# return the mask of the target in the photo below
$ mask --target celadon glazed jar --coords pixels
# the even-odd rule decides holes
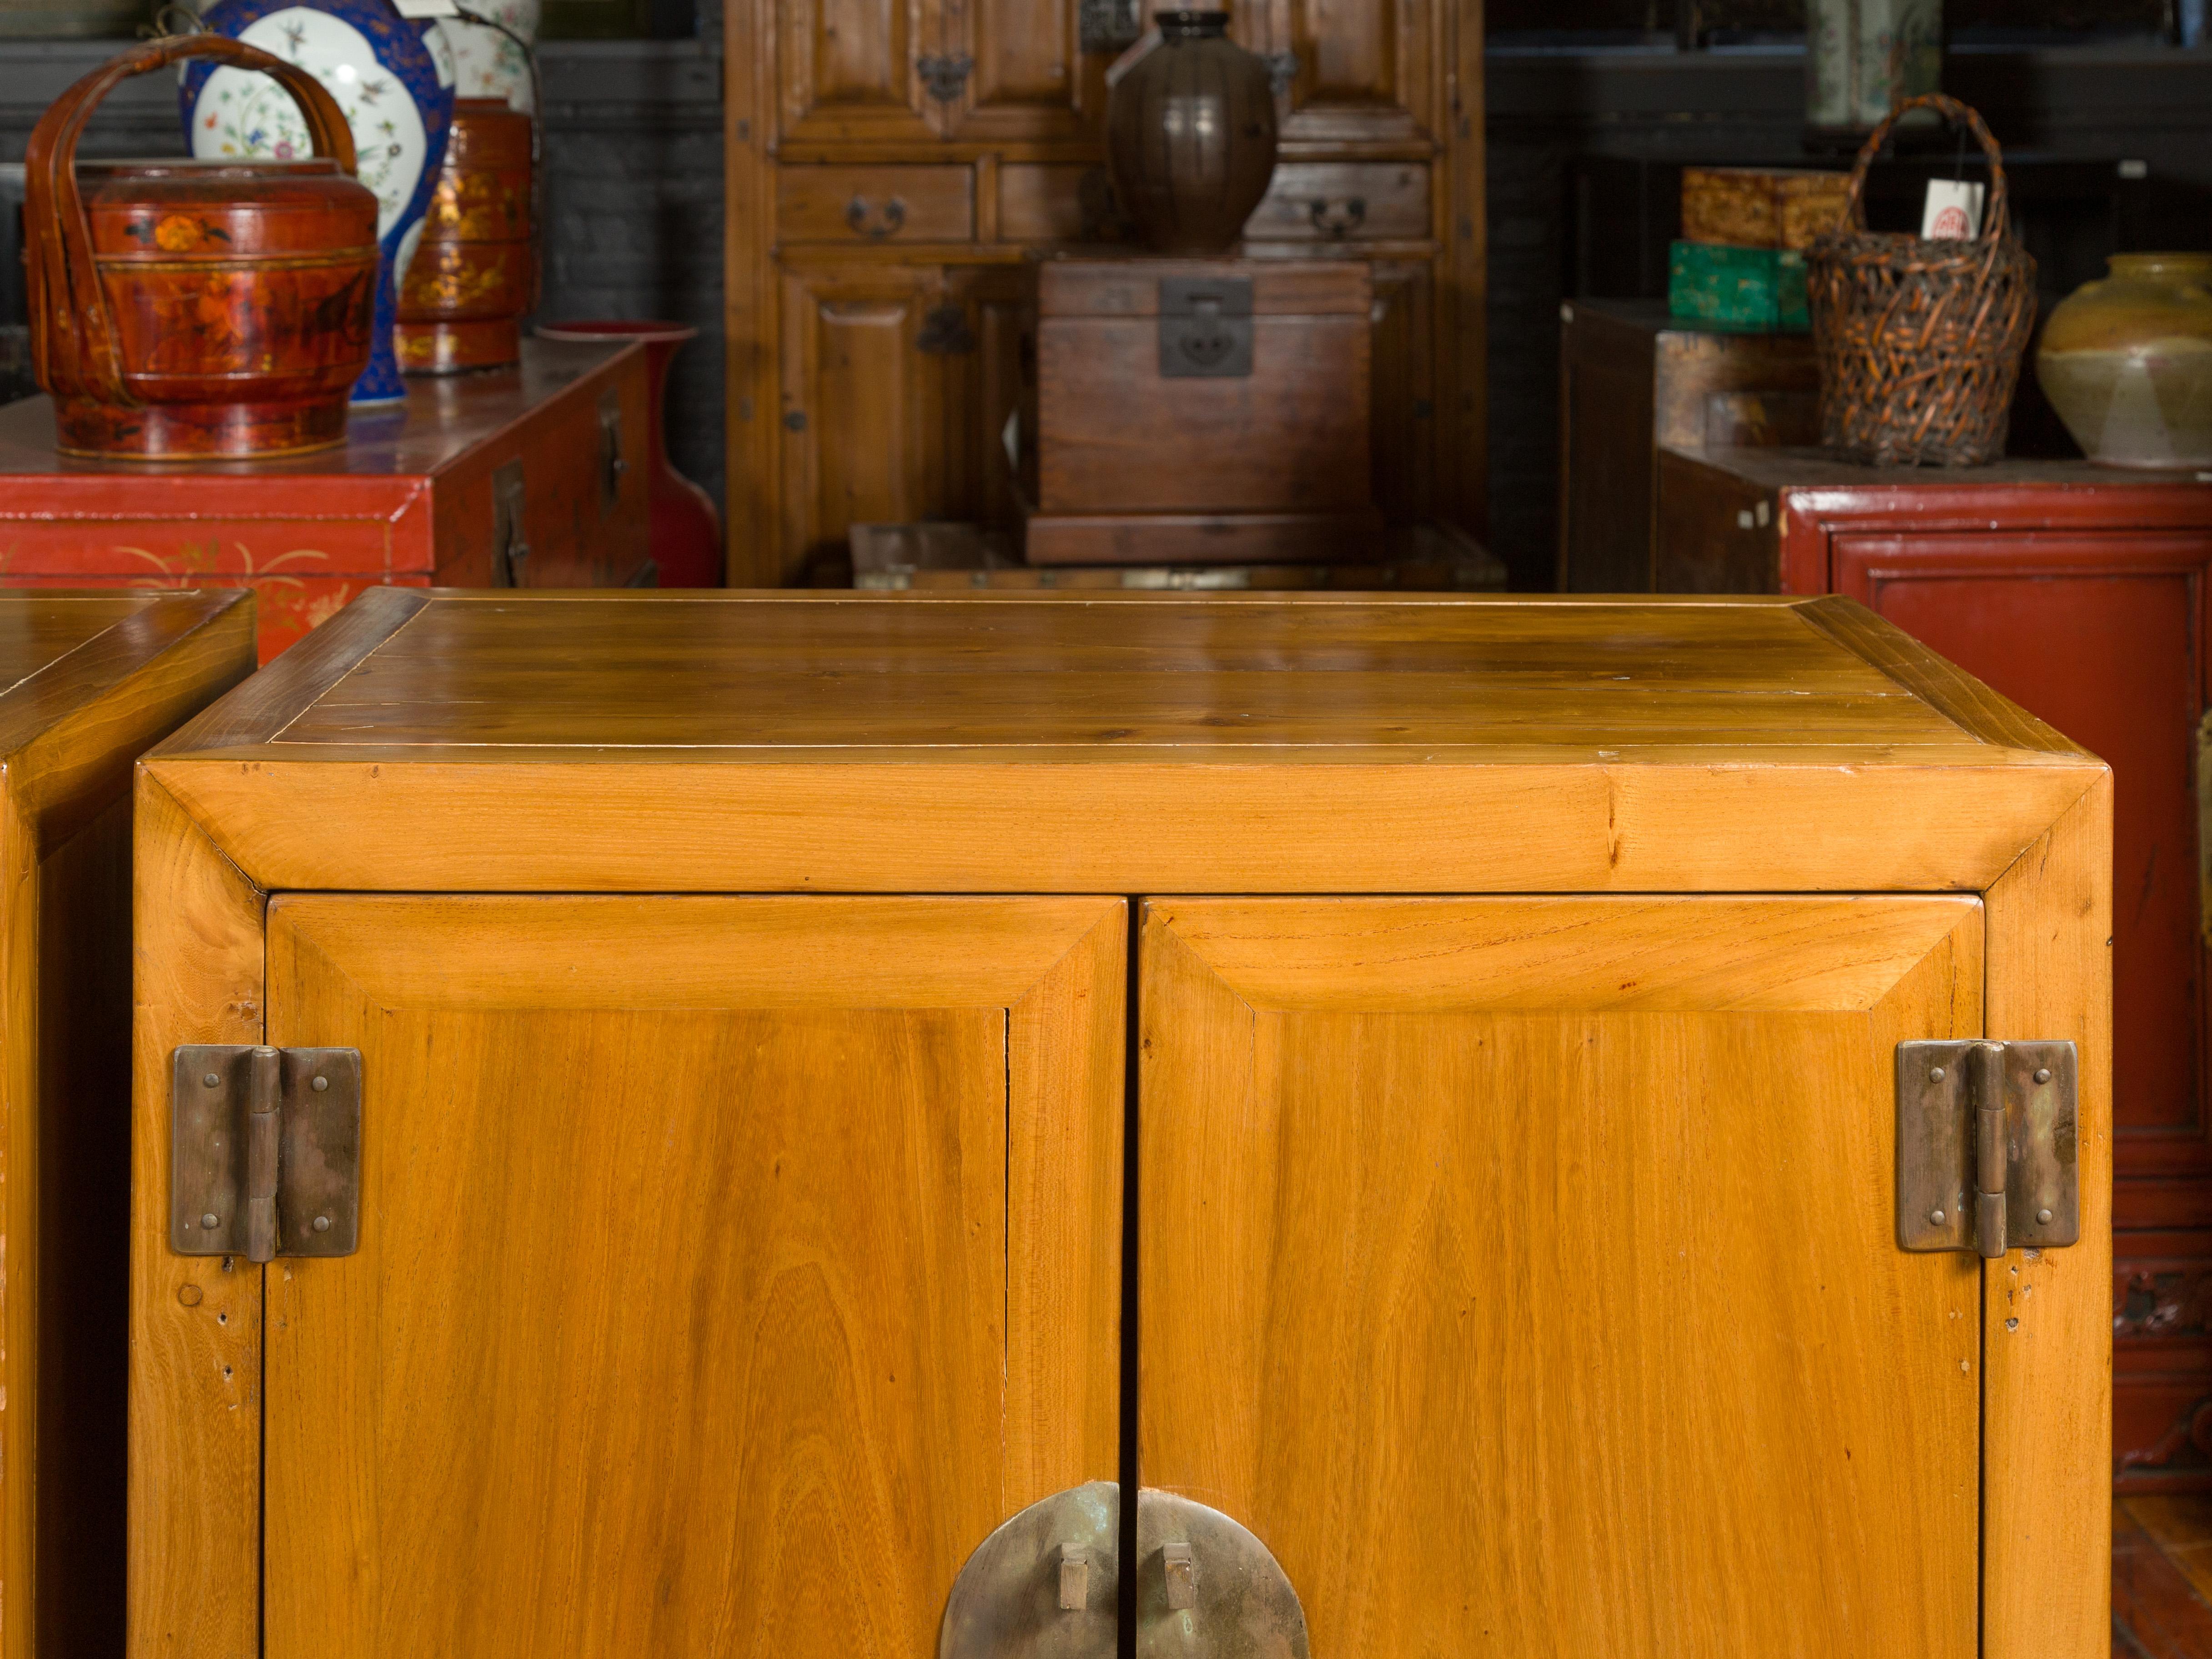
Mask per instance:
[[[2050,401],[2090,459],[2108,465],[2153,469],[2212,466],[2212,252],[2122,254],[2111,257],[2109,276],[2087,283],[2054,309],[2045,326],[2037,362],[2039,380]]]

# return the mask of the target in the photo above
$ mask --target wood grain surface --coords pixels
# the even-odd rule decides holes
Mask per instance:
[[[283,896],[270,910],[270,1040],[360,1047],[369,1085],[361,1252],[348,1259],[281,1261],[269,1270],[268,1512],[316,1519],[266,1531],[266,1650],[271,1659],[401,1651],[544,1656],[647,1652],[911,1657],[930,1652],[953,1574],[998,1522],[1045,1493],[1115,1473],[1125,908],[1121,900],[456,899]]]
[[[908,596],[378,599],[314,663],[289,667],[162,747],[149,763],[224,848],[266,887],[981,891],[1978,889],[2000,874],[2099,775],[2098,765],[2000,700],[1957,695],[1958,674],[1875,620],[1808,622],[1790,601],[1502,602],[1300,594],[1228,600]]]
[[[60,593],[0,593],[0,1659],[66,1659],[113,1651],[122,1641],[125,1266],[130,1068],[130,765],[134,757],[251,671],[252,603],[241,596]]]
[[[1316,1653],[1355,1659],[1425,1651],[1510,1656],[1975,1655],[1980,1493],[1979,1263],[1896,1249],[1891,1180],[1892,1049],[1897,1041],[1980,1030],[1983,911],[1972,898],[1811,899],[1151,901],[1142,948],[1140,1478],[1237,1515],[1267,1541],[1302,1595]]]
[[[1987,1383],[1984,1558],[1984,1659],[2100,1659],[2109,1632],[2112,1321],[2112,780],[2104,777],[1989,890],[1988,1030],[1996,1038],[2071,1039],[2078,1044],[2080,1243],[2060,1250],[2015,1251],[1984,1268],[1983,1340]]]

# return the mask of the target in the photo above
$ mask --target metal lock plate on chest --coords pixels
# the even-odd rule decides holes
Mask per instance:
[[[1120,1487],[1096,1481],[1043,1498],[1005,1523],[975,1550],[953,1585],[941,1626],[939,1659],[1111,1659],[1117,1652],[1121,1572]],[[1285,1573],[1262,1542],[1233,1518],[1177,1494],[1146,1489],[1138,1495],[1134,1653],[1141,1659],[1309,1659],[1303,1608]]]
[[[1161,278],[1158,293],[1160,373],[1163,378],[1243,378],[1253,373],[1253,283],[1250,278]]]

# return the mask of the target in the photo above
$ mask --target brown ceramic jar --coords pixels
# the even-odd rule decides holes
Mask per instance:
[[[1121,76],[1110,93],[1107,124],[1109,162],[1121,207],[1152,247],[1165,253],[1217,253],[1234,245],[1267,190],[1274,166],[1277,139],[1276,108],[1267,63],[1227,39],[1228,13],[1221,11],[1168,10],[1156,15],[1162,41]]]

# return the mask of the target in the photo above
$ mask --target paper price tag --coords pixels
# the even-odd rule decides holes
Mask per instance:
[[[459,15],[459,7],[455,0],[392,0],[402,17],[413,19],[424,18],[453,17]]]
[[[1937,179],[1928,183],[1921,234],[1924,240],[1972,240],[1980,234],[1985,188],[1982,184]]]

